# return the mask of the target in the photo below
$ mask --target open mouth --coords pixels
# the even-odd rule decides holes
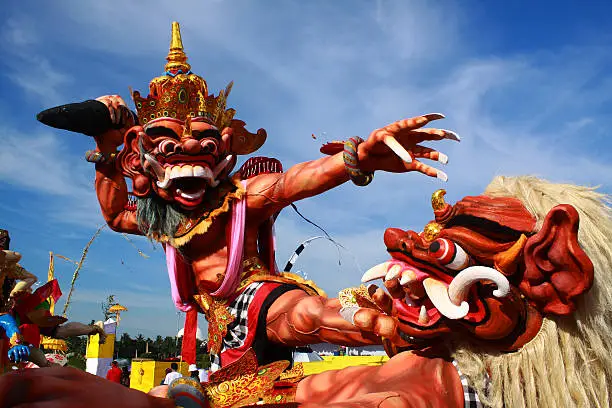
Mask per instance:
[[[394,259],[376,266],[367,271],[362,278],[363,282],[379,279],[387,280],[398,279],[405,293],[405,299],[395,299],[394,304],[402,318],[424,329],[436,325],[441,318],[460,319],[466,316],[469,311],[469,304],[464,301],[451,300],[449,293],[449,283],[441,280],[419,267],[401,260]]]
[[[507,296],[510,292],[510,285],[507,278],[501,273],[493,268],[480,265],[469,266],[457,272],[454,277],[443,273],[429,264],[421,264],[401,251],[399,252],[408,259],[393,259],[373,267],[363,275],[362,282],[366,282],[381,278],[386,281],[397,279],[405,292],[405,299],[394,299],[394,305],[399,313],[398,318],[421,330],[433,329],[442,317],[451,320],[458,320],[463,319],[470,321],[481,318],[483,313],[477,294],[477,285],[483,283],[488,284],[492,283],[497,287],[492,292],[493,296],[498,298]]]
[[[199,204],[205,194],[208,183],[206,179],[195,177],[181,177],[174,180],[172,184],[175,188],[174,193],[175,199],[183,204],[189,205],[192,204]]]
[[[148,153],[144,153],[144,157],[150,173],[154,175],[157,179],[156,184],[158,188],[165,190],[173,194],[174,199],[183,206],[190,209],[201,203],[208,186],[215,188],[219,185],[220,181],[218,178],[222,172],[233,159],[232,155],[229,155],[215,166],[213,171],[207,162],[202,162],[194,161],[195,158],[185,158],[192,160],[178,162],[174,161],[175,157],[171,160],[157,159]]]
[[[189,208],[200,204],[208,187],[215,187],[220,183],[215,178],[211,169],[207,165],[177,164],[170,164],[166,163],[163,167],[164,174],[162,179],[157,181],[157,187],[173,192],[174,199],[180,204]]]

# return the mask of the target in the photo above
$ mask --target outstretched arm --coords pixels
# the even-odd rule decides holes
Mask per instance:
[[[360,142],[353,138],[351,142],[345,146],[350,163],[349,168],[354,177],[361,178],[377,170],[392,172],[405,172],[414,171],[444,180],[448,177],[445,173],[419,161],[419,159],[435,160],[444,164],[449,160],[447,156],[435,150],[419,145],[419,142],[449,139],[458,141],[459,137],[453,132],[445,130],[421,127],[431,121],[443,118],[441,114],[430,114],[396,122],[372,132],[366,141]],[[247,185],[248,206],[252,213],[261,212],[262,218],[268,217],[294,202],[309,197],[315,196],[340,185],[350,179],[345,164],[342,143],[333,142],[327,152],[336,154],[330,156],[292,166],[286,173],[260,175],[250,179]]]
[[[312,296],[300,290],[296,290],[285,293],[273,303],[268,312],[267,319],[267,330],[268,338],[274,342],[290,346],[298,346],[324,342],[341,345],[352,346],[360,346],[382,344],[381,336],[393,341],[402,342],[398,337],[397,322],[394,318],[372,309],[360,308],[352,317],[354,324],[347,321],[340,313],[342,307],[338,299],[330,299],[320,296]]]
[[[247,190],[248,208],[252,211],[262,211],[262,218],[267,218],[293,202],[306,198],[318,195],[340,185],[350,179],[344,168],[342,152],[334,155],[294,165],[284,173],[264,174],[254,177],[248,181]]]

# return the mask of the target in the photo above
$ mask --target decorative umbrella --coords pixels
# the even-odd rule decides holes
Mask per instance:
[[[126,307],[119,304],[117,304],[110,307],[109,310],[110,313],[115,313],[116,317],[117,325],[119,324],[120,318],[120,313],[128,310]]]

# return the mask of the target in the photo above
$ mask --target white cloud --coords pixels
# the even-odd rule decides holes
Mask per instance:
[[[3,127],[0,131],[3,147],[0,151],[0,178],[18,187],[39,191],[49,195],[72,196],[78,196],[88,190],[86,185],[90,182],[84,174],[85,167],[81,161],[68,152],[66,145],[61,143],[53,133],[47,131],[34,135],[28,134],[14,129]]]
[[[24,91],[32,100],[44,106],[60,104],[64,93],[63,89],[69,86],[72,80],[71,76],[62,71],[55,69],[48,58],[34,51],[40,40],[34,21],[30,18],[20,16],[8,18],[0,33],[5,40],[0,46],[6,58],[10,60],[11,69],[6,71],[5,75]]]
[[[3,147],[0,151],[0,181],[13,186],[13,188],[34,192],[47,198],[44,203],[43,211],[48,211],[48,215],[52,220],[91,227],[103,223],[93,186],[95,174],[93,167],[71,152],[66,143],[59,140],[57,135],[49,131],[40,132],[32,135],[3,125],[0,129],[0,141]]]

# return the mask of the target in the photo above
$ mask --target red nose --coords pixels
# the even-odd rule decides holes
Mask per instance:
[[[396,249],[400,247],[400,243],[402,238],[406,237],[406,232],[400,229],[394,228],[388,228],[384,234],[384,243],[388,249]]]
[[[195,154],[199,153],[201,149],[201,145],[200,144],[197,140],[193,139],[187,139],[183,141],[182,142],[183,151],[188,154]]]

